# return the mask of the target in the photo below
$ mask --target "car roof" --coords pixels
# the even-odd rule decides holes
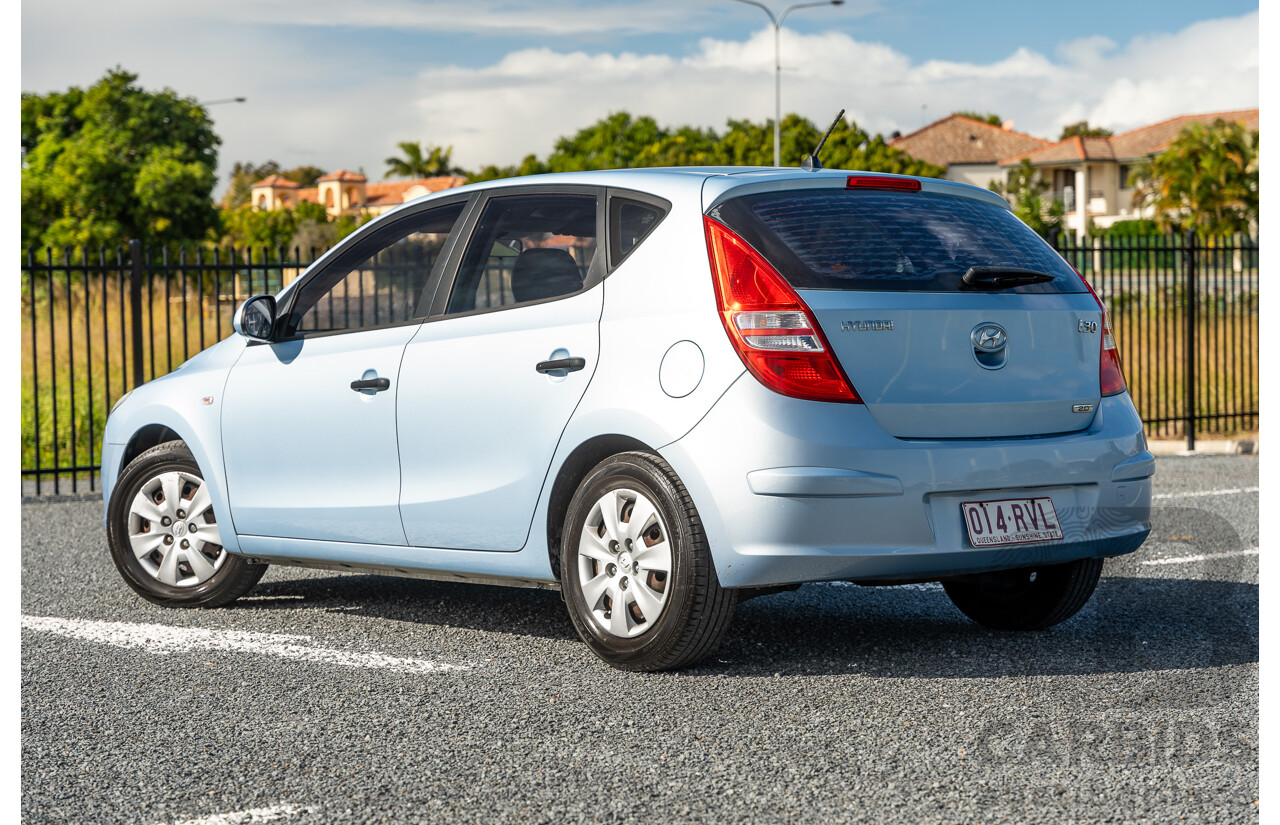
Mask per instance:
[[[448,195],[485,189],[541,185],[581,185],[614,187],[637,190],[672,199],[697,195],[707,210],[725,197],[743,195],[749,192],[801,188],[841,188],[849,175],[912,177],[857,170],[829,169],[810,171],[794,167],[701,166],[697,167],[655,167],[582,171],[523,176],[479,182],[425,196],[434,200]],[[969,184],[928,177],[913,177],[921,183],[922,191],[966,197],[1008,209],[1007,201],[995,193]]]

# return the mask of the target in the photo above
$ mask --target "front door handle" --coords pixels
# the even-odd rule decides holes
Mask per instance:
[[[352,381],[350,385],[351,389],[355,391],[360,391],[371,390],[375,392],[379,392],[389,389],[390,385],[390,380],[382,376],[381,378],[365,379]]]
[[[535,368],[537,372],[545,374],[555,371],[575,372],[584,368],[586,363],[585,359],[581,357],[571,357],[539,362]]]

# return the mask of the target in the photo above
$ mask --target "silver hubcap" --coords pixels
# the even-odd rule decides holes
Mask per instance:
[[[672,557],[667,529],[655,506],[643,495],[628,488],[605,493],[592,507],[582,531],[578,551],[578,576],[587,607],[597,625],[611,635],[628,638],[640,635],[655,625],[668,599]]]
[[[222,546],[207,487],[200,477],[180,471],[171,471],[153,477],[142,486],[131,504],[128,522],[129,540],[135,557],[145,572],[163,584],[180,587],[193,587],[210,579],[224,563],[228,555]]]

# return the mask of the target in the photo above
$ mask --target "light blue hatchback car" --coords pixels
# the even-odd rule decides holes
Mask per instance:
[[[102,460],[107,532],[113,557],[126,582],[147,600],[171,606],[220,606],[247,592],[271,564],[560,589],[577,632],[601,659],[628,670],[667,670],[699,660],[721,639],[740,600],[820,580],[871,585],[940,580],[957,608],[979,623],[1001,629],[1041,629],[1072,617],[1092,595],[1105,558],[1131,552],[1148,536],[1153,459],[1126,387],[1104,309],[1083,279],[990,192],[947,181],[829,170],[700,168],[595,172],[507,180],[456,188],[397,207],[344,240],[277,295],[251,297],[237,312],[234,335],[122,399],[108,421]]]

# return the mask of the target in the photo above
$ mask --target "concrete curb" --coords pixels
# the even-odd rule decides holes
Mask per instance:
[[[1156,456],[1238,455],[1259,455],[1259,443],[1257,439],[1223,440],[1196,440],[1196,450],[1187,451],[1185,439],[1164,441],[1148,441],[1148,450]]]

